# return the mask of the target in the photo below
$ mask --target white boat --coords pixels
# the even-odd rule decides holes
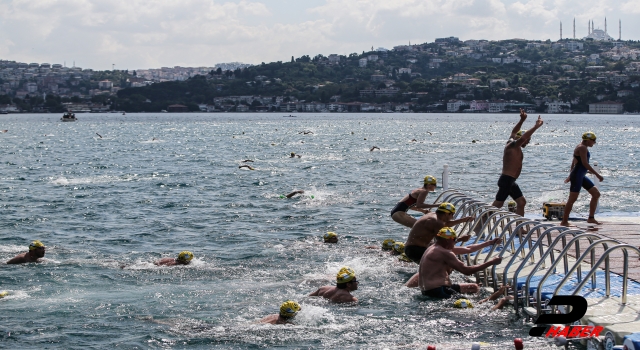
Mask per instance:
[[[76,118],[74,113],[70,112],[69,112],[64,113],[64,114],[60,120],[63,122],[70,122],[77,121],[77,118]]]

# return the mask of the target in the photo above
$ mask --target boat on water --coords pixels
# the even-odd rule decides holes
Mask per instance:
[[[70,122],[77,121],[77,118],[76,118],[74,113],[70,112],[69,112],[64,113],[64,114],[60,120],[63,122]]]
[[[282,117],[289,117],[292,118],[297,116],[294,115],[290,115],[286,116],[286,115]]]

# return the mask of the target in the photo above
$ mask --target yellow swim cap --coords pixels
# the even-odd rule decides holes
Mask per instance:
[[[508,207],[514,207],[516,206],[516,202],[512,200],[508,202]]]
[[[1,291],[0,294],[0,298],[3,298],[7,296],[8,294],[9,296],[9,292],[5,291]]]
[[[30,243],[29,248],[30,251],[39,248],[45,248],[45,246],[42,242],[38,240],[34,240],[34,241]]]
[[[404,251],[405,247],[404,243],[399,242],[395,242],[394,246],[393,244],[393,249],[396,253],[400,254],[404,254]]]
[[[280,309],[280,316],[288,318],[293,317],[295,316],[297,312],[301,310],[300,306],[297,302],[289,300],[281,304]]]
[[[473,305],[470,300],[466,299],[457,299],[453,304],[454,307],[457,308],[473,308]]]
[[[524,133],[526,133],[527,130],[526,130],[522,129],[524,130],[519,130],[516,134],[516,138],[518,138],[522,137]]]
[[[403,254],[400,254],[398,258],[400,261],[409,262],[413,262],[413,260],[411,260],[405,253],[401,253]]]
[[[356,277],[355,272],[354,270],[347,266],[345,266],[341,268],[336,277],[337,279],[337,283],[347,283],[354,279]]]
[[[427,175],[424,179],[424,185],[436,185],[437,183],[437,181],[435,177],[430,175]]]
[[[437,237],[439,237],[447,239],[451,239],[455,240],[457,237],[455,230],[449,227],[442,227],[444,228],[440,229],[437,235]]]
[[[588,132],[583,133],[582,138],[582,140],[591,140],[596,141],[596,134],[590,131]]]
[[[326,242],[335,237],[336,238],[337,238],[337,234],[334,232],[328,232],[323,235],[323,238],[325,242]]]
[[[389,250],[393,249],[393,244],[394,246],[395,242],[393,239],[385,239],[382,244],[382,250]]]
[[[185,262],[190,262],[194,257],[193,253],[192,253],[189,251],[184,251],[180,252],[177,258],[178,261]]]
[[[446,202],[442,202],[438,207],[436,211],[439,212],[455,214],[456,210],[455,206],[453,204]]]

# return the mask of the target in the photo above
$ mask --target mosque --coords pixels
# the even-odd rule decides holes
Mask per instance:
[[[589,27],[588,25],[589,31],[588,35],[584,38],[585,40],[590,38],[596,41],[615,41],[615,39],[608,35],[607,30],[607,22],[605,17],[605,21],[604,30],[600,29],[594,29],[594,25],[593,20],[589,21]],[[620,22],[620,30],[621,28],[621,20]]]

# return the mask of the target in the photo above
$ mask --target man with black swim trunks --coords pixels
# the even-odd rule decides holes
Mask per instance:
[[[516,182],[522,170],[523,158],[522,148],[525,148],[530,141],[532,134],[543,125],[543,121],[539,115],[534,127],[526,131],[520,129],[527,117],[526,113],[522,108],[520,111],[520,120],[513,129],[504,149],[502,173],[498,181],[498,185],[499,189],[495,201],[491,204],[496,207],[501,208],[509,195],[517,202],[516,213],[524,217],[524,208],[526,204],[526,200]]]
[[[570,174],[564,182],[571,182],[570,193],[565,207],[562,221],[560,225],[570,227],[568,220],[570,214],[573,206],[579,195],[581,188],[587,190],[592,196],[590,203],[588,223],[600,224],[594,217],[600,195],[598,188],[594,186],[593,182],[586,177],[587,172],[594,174],[601,182],[605,179],[589,165],[590,153],[587,148],[596,144],[596,135],[592,132],[585,132],[582,136],[582,142],[574,149]]]
[[[424,203],[429,192],[434,192],[436,187],[437,182],[436,178],[428,174],[424,179],[424,184],[422,188],[417,188],[413,190],[400,201],[396,205],[391,212],[391,216],[393,220],[411,229],[416,222],[418,220],[406,213],[409,209],[421,212],[425,214],[428,213],[428,209],[437,207],[437,204],[430,204]]]
[[[480,287],[474,283],[452,284],[449,275],[450,271],[455,270],[467,275],[483,270],[493,265],[501,263],[502,257],[496,257],[480,265],[468,266],[464,265],[456,256],[453,251],[456,242],[457,234],[452,228],[448,227],[441,228],[435,238],[435,244],[429,247],[422,257],[419,270],[419,284],[422,294],[426,296],[447,299],[458,293],[477,293]]]

